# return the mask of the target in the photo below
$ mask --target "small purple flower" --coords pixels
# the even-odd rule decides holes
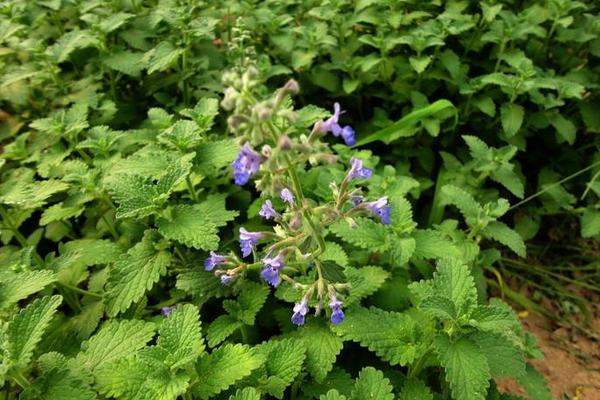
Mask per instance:
[[[260,232],[248,232],[245,228],[241,227],[239,230],[240,236],[240,246],[243,256],[246,257],[251,254],[252,251],[256,245],[259,239],[260,239],[265,235]]]
[[[280,195],[281,199],[291,205],[293,205],[294,201],[294,196],[292,192],[287,188],[285,188],[281,191]]]
[[[373,171],[369,168],[363,167],[363,163],[361,159],[354,157],[352,157],[350,161],[351,165],[348,175],[350,179],[357,178],[366,179],[372,176]]]
[[[161,308],[161,313],[165,316],[169,316],[176,308],[175,304],[174,306],[166,307]]]
[[[356,144],[355,133],[354,129],[350,126],[347,125],[342,128],[341,135],[344,141],[347,146],[352,146]]]
[[[300,303],[296,303],[293,309],[293,314],[291,318],[292,323],[298,326],[304,325],[305,320],[305,316],[308,312],[308,298],[304,297]]]
[[[221,284],[225,285],[229,285],[234,279],[234,276],[223,274],[224,275],[220,275],[220,280]]]
[[[355,195],[351,197],[351,201],[355,207],[359,205],[364,201],[364,197],[360,195]]]
[[[251,177],[257,173],[260,166],[261,159],[261,155],[253,150],[249,144],[250,143],[245,143],[241,149],[235,161],[231,164],[234,169],[234,178],[235,184],[241,186],[247,183]]]
[[[211,271],[217,266],[221,264],[226,261],[227,261],[227,257],[218,254],[213,251],[211,251],[209,256],[204,262],[204,266],[206,271]]]
[[[334,112],[332,116],[320,124],[319,129],[322,133],[330,132],[336,137],[341,135],[347,145],[350,146],[354,145],[356,142],[355,137],[355,133],[352,127],[348,126],[344,126],[343,129],[339,124],[339,117],[342,112],[341,109],[340,104],[336,102],[334,105]]]
[[[275,210],[273,207],[272,203],[270,200],[266,200],[263,204],[259,212],[259,215],[268,220],[269,219],[273,218],[274,219],[278,217],[279,217],[279,215]]]
[[[342,304],[336,297],[337,296],[333,295],[329,304],[330,309],[331,308],[332,312],[331,317],[330,319],[332,324],[336,325],[340,323],[344,320],[344,314],[341,308]]]
[[[280,252],[275,258],[267,257],[263,258],[262,262],[266,266],[261,272],[261,276],[263,280],[264,280],[272,286],[277,287],[281,281],[281,276],[280,278],[279,272],[284,266],[284,255]]]
[[[371,211],[375,216],[379,217],[382,223],[388,226],[391,222],[391,210],[388,204],[388,200],[386,196],[385,196],[375,201],[364,203],[363,206]]]

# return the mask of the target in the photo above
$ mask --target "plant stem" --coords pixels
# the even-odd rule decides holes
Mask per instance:
[[[84,295],[101,299],[103,296],[99,294],[88,291],[75,286],[60,282],[57,282],[57,285],[61,286],[74,292]]]
[[[240,333],[242,337],[242,340],[244,344],[248,344],[249,343],[248,336],[247,328],[245,324],[240,327]]]
[[[31,385],[27,378],[20,371],[18,372],[11,372],[9,376],[20,386],[24,389],[30,386]]]
[[[186,182],[188,190],[192,199],[195,203],[198,203],[199,201],[196,191],[190,178],[189,173],[188,176],[186,178]]]
[[[105,214],[102,214],[101,217],[102,220],[106,226],[109,232],[113,237],[116,240],[120,239],[119,238],[119,236],[113,224],[106,218]]]

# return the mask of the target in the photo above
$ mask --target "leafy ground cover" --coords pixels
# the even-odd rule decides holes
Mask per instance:
[[[536,312],[592,340],[598,340],[590,301],[598,292],[597,238],[600,234],[600,160],[598,156],[600,55],[600,4],[567,0],[475,2],[338,0],[325,1],[75,0],[1,1],[0,6],[0,277],[0,383],[6,399],[386,399],[550,399],[540,347],[514,310]]]

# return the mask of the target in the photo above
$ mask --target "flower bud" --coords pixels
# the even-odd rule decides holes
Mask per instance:
[[[291,149],[292,145],[292,142],[288,135],[287,137],[285,134],[281,136],[278,141],[278,147],[282,150],[286,151]]]
[[[293,94],[298,93],[300,89],[297,81],[293,79],[289,79],[283,87],[282,90]]]
[[[229,127],[234,131],[235,131],[240,128],[242,124],[247,122],[247,118],[245,116],[239,115],[231,115],[227,120]]]
[[[266,121],[270,118],[272,114],[272,110],[268,107],[262,104],[256,105],[255,110],[254,110],[260,121]]]
[[[292,230],[296,231],[301,228],[302,224],[302,217],[300,213],[296,213],[292,218],[290,221],[289,225]]]
[[[237,90],[230,86],[225,89],[224,93],[224,97],[221,103],[222,108],[223,108],[228,111],[232,110],[235,106],[237,98],[239,97],[239,93]]]
[[[272,148],[267,144],[266,144],[262,147],[261,152],[261,153],[264,157],[269,158],[272,154]]]

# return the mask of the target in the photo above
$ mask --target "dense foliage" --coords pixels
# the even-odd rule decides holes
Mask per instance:
[[[497,392],[495,378],[516,378],[532,400],[551,398],[543,379],[527,360],[542,357],[532,336],[523,330],[514,311],[502,300],[489,297],[488,282],[504,288],[496,264],[504,257],[526,257],[528,240],[547,235],[551,227],[579,224],[582,238],[600,236],[600,161],[595,134],[600,133],[600,3],[564,0],[524,1],[354,0],[306,1],[176,0],[4,0],[0,2],[0,282],[0,384],[7,399],[319,399],[519,399]]]

